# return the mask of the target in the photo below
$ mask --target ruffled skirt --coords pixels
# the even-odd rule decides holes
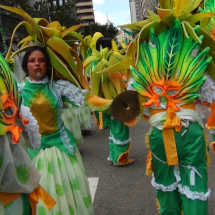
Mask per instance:
[[[40,185],[54,198],[57,203],[50,211],[45,207],[41,201],[37,204],[37,215],[94,215],[94,212],[89,189],[89,186],[86,174],[79,151],[77,148],[74,156],[73,156],[64,152],[60,150],[56,147],[51,147],[41,151],[33,157],[33,162],[36,166],[41,175]]]

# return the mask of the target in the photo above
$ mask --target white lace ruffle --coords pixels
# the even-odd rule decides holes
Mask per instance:
[[[201,102],[209,102],[211,105],[213,102],[214,99],[215,101],[215,83],[211,77],[207,74],[206,73],[203,75],[207,76],[207,79],[206,80],[200,89],[198,93],[198,94],[202,96],[199,98]]]
[[[41,134],[37,133],[39,132],[39,126],[37,120],[33,117],[31,112],[30,111],[29,107],[27,107],[23,105],[21,105],[20,111],[23,118],[27,119],[29,121],[27,125],[26,123],[25,130],[28,136],[30,143],[34,149],[38,149],[40,147],[41,143]]]
[[[43,79],[39,81],[30,80],[30,78],[28,77],[26,77],[26,81],[27,79],[30,83],[39,84],[43,84],[48,83],[49,79],[48,81],[48,77],[46,77]]]
[[[118,140],[116,140],[112,135],[111,137],[110,135],[109,140],[113,141],[114,144],[119,145],[124,145],[130,142],[131,140],[131,138],[130,138],[127,140],[122,141]]]
[[[196,200],[197,199],[203,201],[205,201],[210,197],[211,191],[212,190],[208,189],[208,192],[204,194],[205,193],[201,193],[194,191],[195,192],[190,191],[189,187],[185,186],[182,188],[181,184],[178,185],[179,191],[180,193],[186,195],[187,197],[188,198],[192,200]]]
[[[66,97],[77,106],[79,107],[84,106],[84,96],[85,94],[84,89],[81,93],[80,89],[70,82],[68,81],[63,80],[59,80],[55,82],[54,83],[54,88],[55,86],[56,90],[61,91],[61,95],[65,96]]]
[[[173,191],[177,189],[178,185],[180,182],[176,182],[168,186],[165,186],[161,184],[157,184],[155,181],[154,177],[153,175],[151,183],[154,188],[160,190],[162,190],[164,192],[169,192]]]

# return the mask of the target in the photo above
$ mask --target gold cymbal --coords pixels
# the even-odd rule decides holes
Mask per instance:
[[[140,113],[140,109],[138,93],[136,91],[128,90],[119,94],[113,101],[111,107],[111,113],[115,120],[122,122],[128,122],[136,118]]]

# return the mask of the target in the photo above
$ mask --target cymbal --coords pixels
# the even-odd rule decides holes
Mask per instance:
[[[138,93],[136,91],[128,90],[121,93],[113,100],[110,111],[111,111],[112,116],[118,121],[123,122],[128,122],[136,118],[140,113],[140,109]]]

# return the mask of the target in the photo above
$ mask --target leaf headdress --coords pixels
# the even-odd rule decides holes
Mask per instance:
[[[4,9],[22,16],[25,20],[17,25],[14,30],[12,36],[10,46],[6,57],[6,61],[9,62],[11,58],[17,54],[24,51],[29,47],[33,45],[38,45],[46,48],[46,50],[50,58],[53,69],[54,67],[55,77],[60,78],[66,79],[70,81],[80,88],[88,88],[88,85],[82,74],[83,67],[80,59],[77,52],[76,53],[77,42],[79,42],[83,50],[85,50],[84,41],[81,35],[80,35],[75,31],[82,26],[80,25],[73,26],[67,29],[61,26],[59,22],[55,21],[50,23],[45,19],[41,18],[36,18],[34,19],[22,9],[6,6],[0,5],[0,8]],[[12,44],[14,36],[17,30],[20,26],[24,26],[28,32],[29,36],[20,41],[19,45],[23,44],[20,49],[12,54]]]
[[[192,11],[198,7],[202,0],[159,0],[161,8],[157,8],[158,15],[150,11],[148,19],[135,23],[119,26],[134,29],[140,31],[135,39],[128,48],[127,55],[124,60],[100,72],[101,73],[106,73],[119,70],[129,69],[131,65],[132,74],[136,81],[135,88],[140,94],[150,99],[143,105],[148,106],[152,104],[158,106],[160,101],[160,97],[165,97],[168,101],[168,106],[172,106],[175,110],[179,110],[177,104],[185,104],[191,102],[198,97],[197,91],[204,82],[203,74],[205,70],[215,81],[215,56],[213,50],[215,50],[215,41],[205,29],[209,20],[215,16],[215,13],[207,12],[192,14]],[[170,90],[175,91],[175,96],[170,96],[167,92]],[[159,96],[155,93],[160,87]],[[197,25],[201,19],[201,26]],[[209,59],[207,55],[211,56]]]

